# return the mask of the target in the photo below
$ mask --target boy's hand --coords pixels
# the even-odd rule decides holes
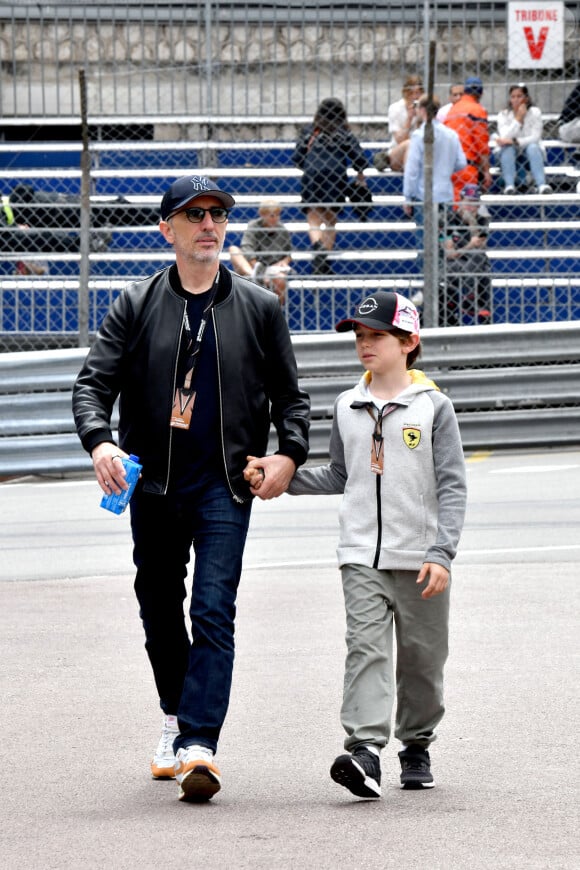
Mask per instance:
[[[244,470],[243,475],[245,480],[249,483],[252,490],[258,490],[260,487],[265,476],[264,468],[255,465],[251,465],[250,463],[260,461],[255,457],[247,456],[248,464]]]
[[[296,468],[294,461],[287,456],[281,454],[259,457],[247,456],[248,464],[244,472],[245,479],[250,480],[247,475],[258,471],[260,475],[259,487],[250,482],[250,490],[253,495],[257,495],[263,500],[275,498],[286,491],[295,472]]]
[[[431,563],[425,562],[422,566],[417,578],[417,584],[424,583],[428,576],[429,579],[427,585],[421,594],[421,598],[429,598],[441,593],[447,588],[449,580],[449,571],[445,568],[437,563]]]

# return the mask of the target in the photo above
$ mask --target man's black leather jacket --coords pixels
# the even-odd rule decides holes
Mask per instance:
[[[100,442],[115,441],[111,427],[111,416],[115,400],[119,396],[119,444],[124,451],[138,455],[143,465],[143,490],[160,494],[167,492],[173,435],[169,423],[176,382],[177,359],[183,330],[185,301],[171,286],[179,279],[174,265],[146,279],[130,284],[114,301],[79,374],[73,392],[73,411],[79,437],[89,454]],[[229,487],[236,501],[251,498],[243,473],[247,455],[263,456],[266,452],[271,420],[278,432],[278,452],[292,458],[298,466],[304,462],[308,452],[309,398],[298,386],[296,362],[287,325],[276,296],[221,266],[218,297],[211,313],[216,337],[221,427],[221,448]]]

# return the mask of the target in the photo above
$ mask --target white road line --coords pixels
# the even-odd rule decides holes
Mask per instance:
[[[489,474],[514,474],[523,473],[527,474],[534,473],[543,473],[556,472],[579,468],[580,465],[576,464],[570,465],[557,465],[535,466],[533,465],[500,469],[493,469],[489,470]]]
[[[528,547],[502,548],[475,550],[460,549],[455,561],[460,561],[462,557],[532,553],[572,551],[580,550],[580,544],[571,544],[567,545],[557,545],[541,547]],[[324,560],[301,560],[281,562],[259,562],[251,563],[246,561],[244,565],[244,571],[253,570],[292,569],[319,567],[337,567],[336,560],[322,559]]]

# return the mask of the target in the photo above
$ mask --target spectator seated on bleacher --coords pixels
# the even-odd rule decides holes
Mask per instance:
[[[486,251],[490,214],[480,200],[480,187],[471,183],[464,186],[457,208],[448,209],[442,232],[442,270],[444,281],[440,319],[440,326],[486,324],[491,322],[491,265]]]
[[[488,113],[482,103],[483,85],[481,78],[473,76],[465,79],[463,96],[451,106],[444,123],[457,132],[468,166],[453,175],[454,199],[458,202],[461,198],[462,190],[466,184],[476,184],[487,190],[491,187],[489,134]]]
[[[560,116],[558,120],[559,126],[559,136],[564,142],[575,143],[580,143],[580,82],[578,82],[566,99]]]
[[[0,252],[17,254],[78,252],[79,248],[78,232],[72,233],[66,230],[33,229],[20,212],[17,201],[12,196],[4,195],[1,198],[2,208],[0,226]],[[20,274],[27,274],[18,266],[16,271]],[[18,262],[25,263],[24,259],[18,257]],[[46,267],[40,274],[48,271]]]
[[[259,218],[250,221],[242,236],[241,247],[229,246],[229,252],[234,270],[239,274],[250,278],[261,285],[277,294],[282,305],[285,301],[287,282],[290,269],[292,246],[290,233],[281,221],[281,206],[277,200],[267,199],[259,206]]]
[[[386,150],[377,152],[372,160],[377,171],[384,171],[388,168],[395,172],[403,172],[411,135],[422,124],[417,109],[418,101],[424,92],[421,77],[411,74],[404,82],[401,99],[392,103],[388,108],[388,122],[389,134],[392,138],[392,143]]]
[[[500,164],[505,194],[513,194],[517,193],[517,182],[525,183],[527,171],[531,173],[535,186],[535,192],[542,194],[552,193],[552,188],[546,183],[544,166],[545,154],[542,143],[543,121],[541,110],[533,104],[526,85],[521,83],[510,87],[508,107],[499,112],[497,120],[497,134],[494,140],[494,148]]]

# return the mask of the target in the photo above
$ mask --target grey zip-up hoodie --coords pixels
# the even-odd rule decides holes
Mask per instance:
[[[383,569],[418,570],[424,562],[435,562],[448,569],[455,555],[464,520],[466,504],[466,479],[463,452],[457,419],[451,402],[421,371],[411,370],[412,384],[386,405],[395,405],[394,410],[383,417],[384,459],[383,475],[378,475],[371,471],[371,447],[375,424],[368,412],[369,407],[376,419],[379,413],[370,400],[368,391],[371,375],[367,372],[355,387],[340,394],[336,400],[330,443],[330,463],[322,466],[298,469],[288,491],[292,495],[344,493],[339,515],[340,523],[338,554],[339,565],[356,564]]]

